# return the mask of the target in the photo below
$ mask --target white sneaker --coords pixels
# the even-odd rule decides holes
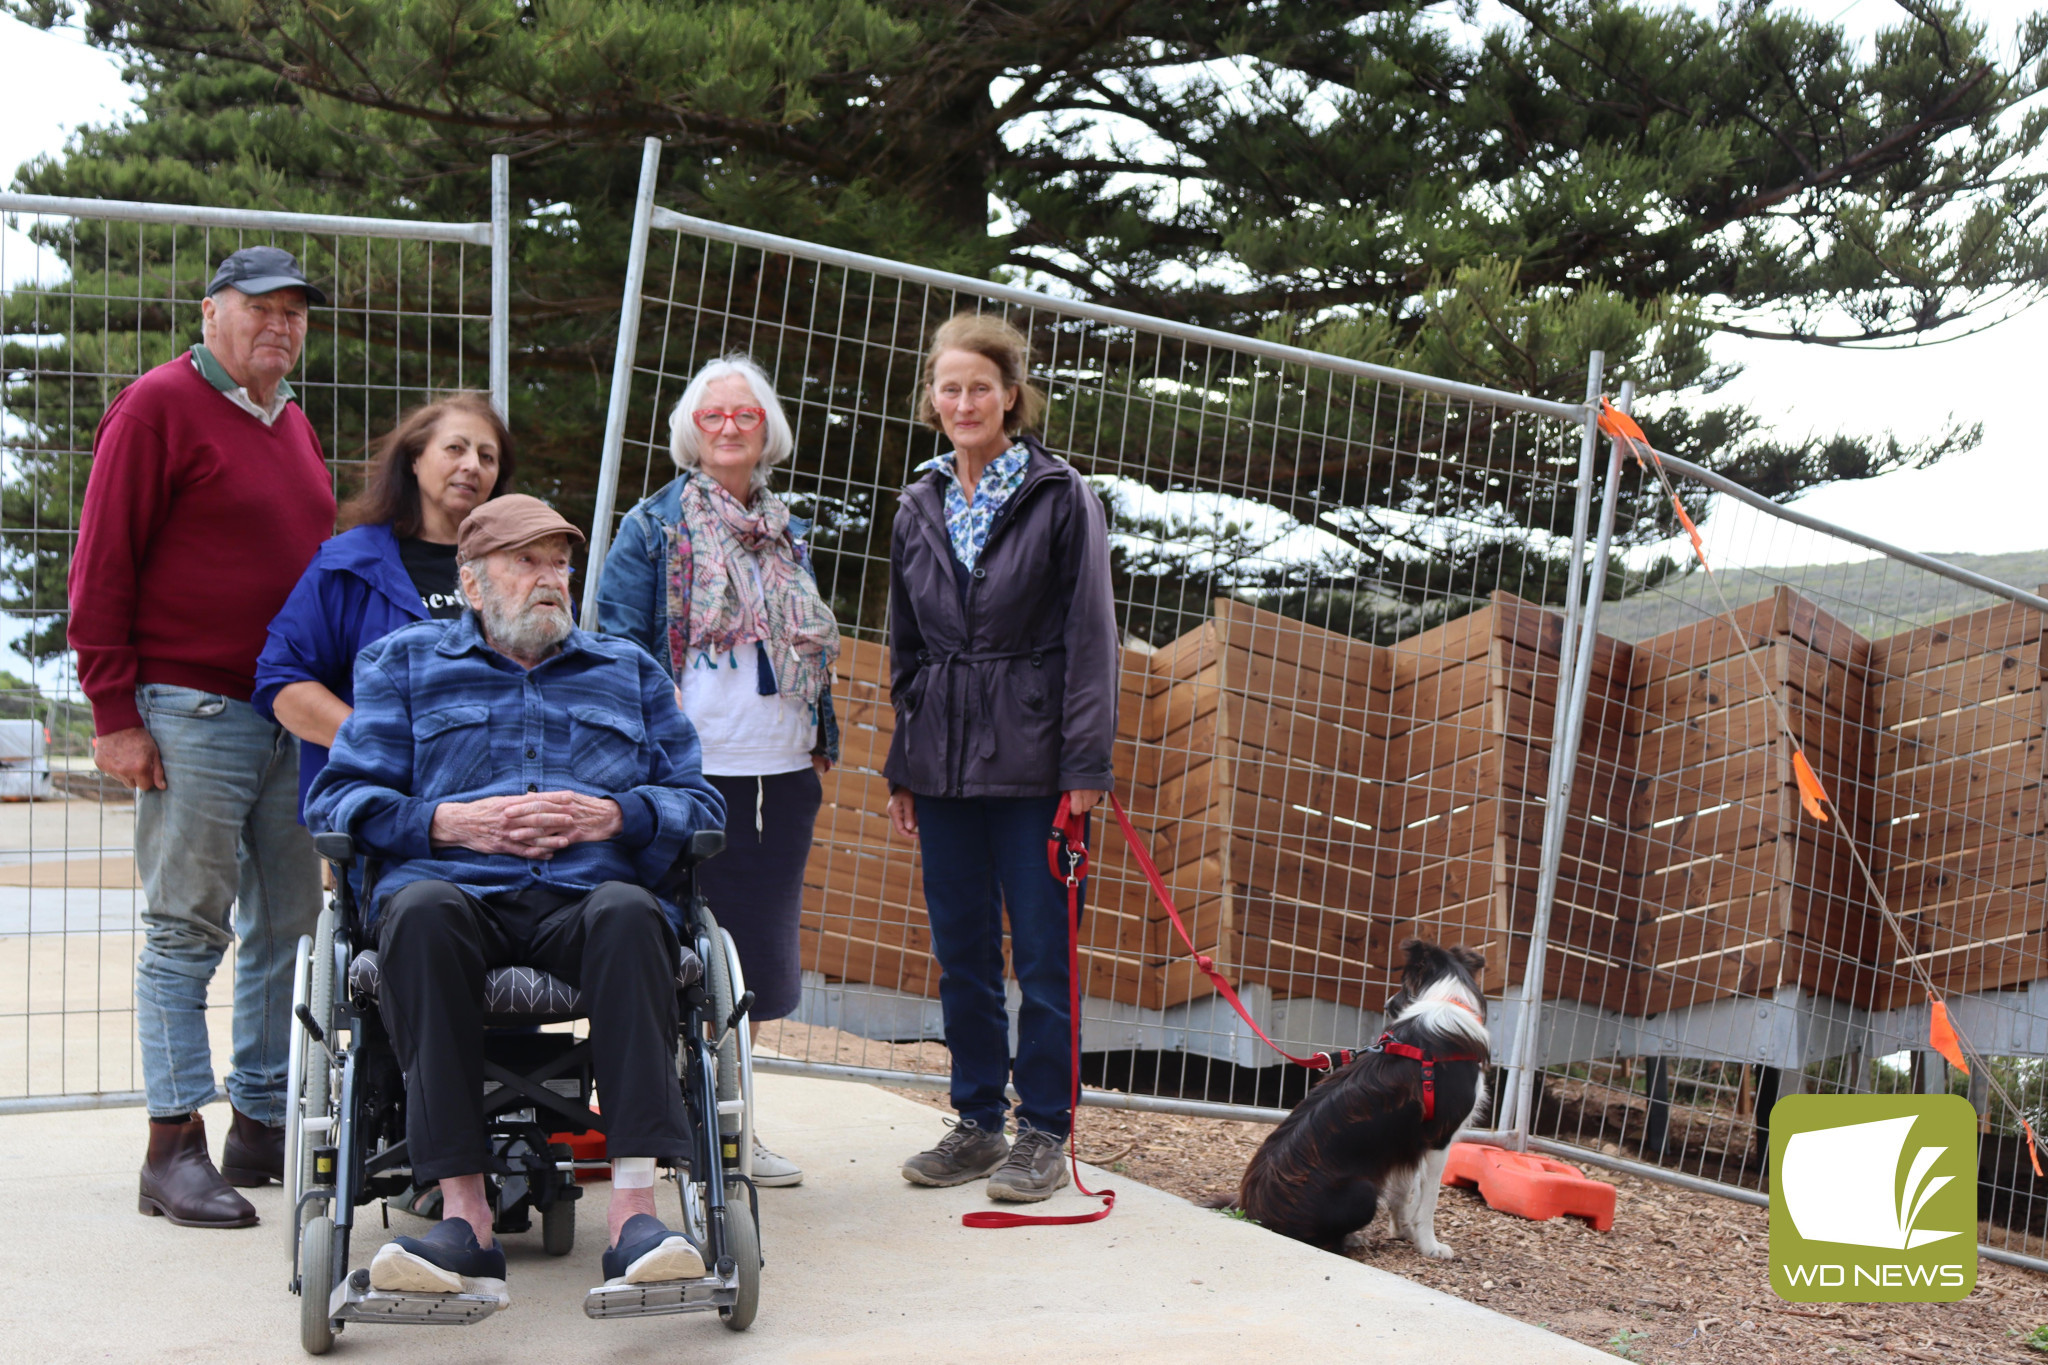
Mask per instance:
[[[752,1143],[752,1179],[758,1187],[786,1187],[800,1185],[804,1173],[795,1163],[767,1148],[756,1135]]]

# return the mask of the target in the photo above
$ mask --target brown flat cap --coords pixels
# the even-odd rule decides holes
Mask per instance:
[[[583,533],[543,501],[529,495],[511,494],[487,501],[470,513],[462,523],[457,542],[458,563],[468,563],[497,551],[514,549],[553,535],[565,535],[580,543],[586,539]]]

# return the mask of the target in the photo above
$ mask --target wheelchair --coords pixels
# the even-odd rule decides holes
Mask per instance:
[[[310,938],[301,938],[295,975],[284,1174],[292,1261],[290,1289],[300,1297],[301,1344],[308,1354],[323,1355],[350,1322],[467,1325],[488,1317],[506,1302],[488,1294],[401,1294],[372,1289],[367,1266],[350,1269],[350,1241],[357,1208],[406,1195],[413,1187],[406,1148],[404,1083],[377,1005],[378,970],[350,872],[368,874],[347,834],[316,835],[316,849],[334,867],[336,890]],[[715,1311],[730,1330],[745,1330],[757,1315],[761,1259],[757,1196],[752,1181],[752,1058],[745,1018],[751,1003],[734,946],[694,887],[690,868],[724,849],[722,829],[695,834],[663,894],[686,911],[677,978],[682,1026],[677,1065],[692,1133],[688,1164],[664,1173],[679,1186],[682,1231],[699,1245],[708,1271],[700,1280],[597,1287],[586,1295],[584,1312],[595,1319]],[[527,1233],[538,1212],[546,1254],[567,1255],[574,1245],[578,1162],[560,1136],[605,1131],[605,1117],[591,1106],[594,1072],[588,1037],[539,1027],[580,1018],[578,991],[536,968],[515,966],[491,970],[485,982],[485,1121],[492,1152],[486,1178],[497,1235]]]

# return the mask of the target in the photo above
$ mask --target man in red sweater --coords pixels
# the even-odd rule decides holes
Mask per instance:
[[[140,1211],[189,1226],[242,1227],[257,1223],[255,1208],[233,1188],[281,1178],[289,1024],[297,938],[313,930],[321,896],[318,860],[297,815],[298,741],[250,708],[256,660],[271,620],[334,523],[335,503],[321,445],[286,381],[304,346],[309,304],[326,302],[287,251],[253,246],[223,261],[202,304],[202,344],[141,376],[111,403],[98,429],[70,582],[69,638],[94,715],[99,769],[137,789],[136,859],[146,895],[146,941],[137,969],[136,1012],[151,1133],[138,1196]],[[234,1113],[220,1168],[212,1164],[198,1108],[218,1097],[205,1018],[207,986],[225,951],[238,940],[233,1017],[233,1065],[225,1086]]]

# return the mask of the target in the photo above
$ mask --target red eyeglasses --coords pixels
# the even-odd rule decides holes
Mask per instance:
[[[693,422],[704,432],[714,434],[722,430],[729,419],[740,433],[750,432],[762,425],[766,418],[765,409],[758,407],[744,407],[728,411],[709,409],[699,409],[692,413]]]

